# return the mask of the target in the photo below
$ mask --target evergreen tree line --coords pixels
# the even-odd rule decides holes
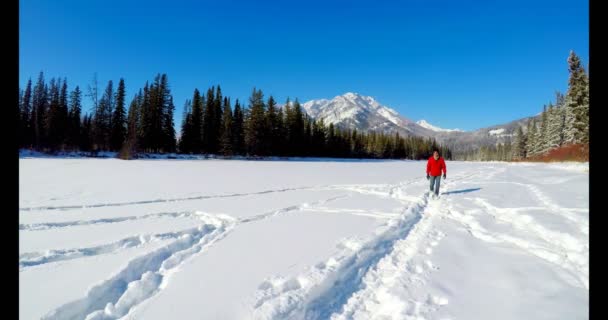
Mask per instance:
[[[173,120],[174,106],[166,74],[157,75],[152,84],[146,83],[143,90],[139,90],[131,102],[127,113],[125,102],[126,89],[124,79],[119,80],[118,87],[114,90],[114,83],[110,79],[100,98],[96,77],[88,87],[86,95],[92,102],[92,113],[83,113],[82,107],[83,93],[79,86],[68,93],[67,79],[52,79],[47,84],[41,71],[35,86],[30,79],[25,89],[20,91],[18,118],[19,147],[49,152],[60,151],[113,151],[172,152],[176,151],[176,141]]]
[[[129,158],[141,152],[156,153],[211,154],[253,156],[293,156],[422,159],[430,156],[434,148],[438,148],[446,159],[451,159],[451,149],[437,144],[436,140],[417,137],[402,137],[397,134],[374,132],[365,133],[336,127],[332,124],[326,125],[307,116],[297,99],[292,103],[288,98],[285,105],[280,107],[272,96],[265,100],[262,91],[254,89],[246,106],[242,106],[237,98],[232,108],[231,98],[222,95],[220,86],[210,88],[203,94],[195,88],[192,100],[186,100],[179,141],[177,140],[173,120],[174,106],[167,76],[158,74],[152,83],[148,83],[134,95],[127,109],[126,102],[126,91],[124,79],[120,79],[115,91],[113,81],[109,80],[100,98],[96,77],[88,87],[86,97],[91,99],[92,113],[84,113],[82,109],[83,94],[78,86],[68,93],[67,79],[51,79],[47,84],[41,71],[35,86],[29,80],[24,91],[20,89],[18,117],[19,147],[49,152],[60,151],[111,151],[120,152],[122,158]]]
[[[454,157],[459,160],[470,161],[510,161],[514,159],[514,155],[513,144],[509,141],[508,141],[504,143],[499,143],[495,145],[485,146],[481,146],[480,148],[473,150],[469,150],[459,153]]]
[[[329,157],[341,157],[419,159],[431,156],[433,148],[439,148],[446,157],[451,157],[450,150],[437,144],[435,140],[372,132],[366,133],[338,128],[332,124],[326,125],[321,121],[315,120],[306,115],[297,99],[292,103],[289,98],[281,108],[271,95],[266,101],[261,90],[254,89],[245,108],[236,100],[232,109],[230,97],[222,97],[220,86],[210,88],[203,94],[196,88],[192,99],[185,104],[179,149],[181,153],[191,154],[206,153],[227,155]]]
[[[544,154],[553,149],[572,144],[589,144],[589,80],[587,74],[582,65],[579,57],[572,50],[568,58],[569,76],[568,88],[565,97],[561,92],[556,92],[555,105],[552,101],[547,105],[543,106],[543,110],[540,116],[529,119],[525,127],[520,126],[515,130],[515,142],[508,141],[503,144],[483,147],[477,150],[471,150],[458,157],[464,160],[501,160],[505,161],[525,159],[531,157]]]
[[[572,50],[568,58],[569,74],[568,90],[565,96],[558,92],[556,96],[556,103],[545,106],[539,120],[535,118],[528,121],[526,131],[519,127],[516,134],[516,146],[515,158],[521,159],[545,153],[549,150],[571,144],[589,144],[589,81],[588,76],[582,65],[579,57]]]

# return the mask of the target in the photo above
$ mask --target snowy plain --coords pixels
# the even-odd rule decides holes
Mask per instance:
[[[447,161],[448,174],[442,185],[439,200],[429,196],[424,161],[349,160],[275,161],[157,159],[135,160],[39,157],[34,154],[22,154],[19,163],[19,245],[20,319],[588,319],[589,283],[589,255],[588,164],[547,164]]]

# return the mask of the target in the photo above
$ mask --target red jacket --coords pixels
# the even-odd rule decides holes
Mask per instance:
[[[428,159],[426,173],[431,175],[432,176],[440,176],[442,169],[444,174],[446,174],[447,170],[446,165],[444,159],[440,156],[438,160],[435,160],[433,156],[432,156]]]

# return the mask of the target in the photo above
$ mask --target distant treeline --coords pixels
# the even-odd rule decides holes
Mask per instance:
[[[293,156],[316,157],[423,159],[431,156],[433,148],[438,148],[446,159],[451,159],[451,150],[438,144],[435,140],[418,137],[403,137],[398,134],[391,134],[343,129],[312,119],[306,115],[297,99],[292,102],[288,99],[283,107],[279,107],[272,96],[265,100],[262,91],[254,88],[246,106],[242,106],[237,98],[232,108],[231,98],[222,95],[220,85],[209,88],[204,95],[195,88],[192,99],[186,100],[179,138],[174,127],[174,104],[166,74],[158,74],[152,83],[148,83],[134,95],[127,109],[125,97],[125,81],[121,78],[115,91],[114,83],[110,80],[100,96],[96,78],[88,85],[86,95],[92,103],[92,113],[83,113],[83,93],[78,86],[68,92],[67,79],[51,79],[47,84],[41,71],[35,84],[29,79],[25,89],[19,91],[18,122],[19,147],[47,152],[66,151],[83,151],[88,152],[111,151],[119,152],[122,159],[134,158],[138,153],[164,153],[237,155],[252,156]]]
[[[567,92],[565,96],[557,91],[555,104],[551,102],[544,106],[538,121],[536,117],[529,120],[525,128],[519,127],[515,134],[515,140],[493,146],[487,146],[467,152],[457,154],[456,158],[463,160],[500,160],[504,161],[517,160],[524,160],[538,157],[546,154],[555,149],[573,145],[587,145],[589,141],[589,80],[579,58],[574,52],[570,52],[568,59],[569,73],[569,79]]]

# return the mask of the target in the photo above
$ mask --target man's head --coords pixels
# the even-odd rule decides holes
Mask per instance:
[[[440,158],[439,157],[439,153],[437,149],[436,148],[433,152],[433,157],[436,159]]]

